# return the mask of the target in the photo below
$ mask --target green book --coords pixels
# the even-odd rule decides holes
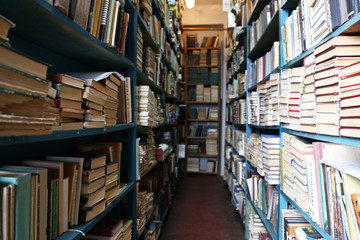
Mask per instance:
[[[14,222],[15,230],[15,240],[28,239],[30,238],[30,201],[31,195],[30,188],[31,178],[31,174],[27,173],[23,173],[7,171],[0,171],[0,183],[9,183],[15,185],[15,224]]]

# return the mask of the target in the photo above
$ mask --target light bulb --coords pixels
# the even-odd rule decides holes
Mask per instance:
[[[195,4],[195,0],[186,0],[186,7],[189,8],[193,8]]]

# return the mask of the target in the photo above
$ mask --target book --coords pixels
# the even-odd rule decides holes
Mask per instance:
[[[59,83],[60,84],[53,84],[53,86],[52,86],[56,91],[56,98],[64,98],[77,101],[81,101],[82,99],[82,90],[78,88]]]
[[[59,10],[64,14],[67,16],[69,15],[70,0],[54,0],[54,7],[55,7]]]
[[[0,182],[3,183],[14,184],[17,190],[15,193],[15,204],[14,209],[15,213],[14,232],[14,239],[18,240],[22,239],[26,239],[30,238],[30,209],[31,185],[30,187],[31,179],[31,174],[27,173],[16,172],[6,171],[2,170],[4,171],[0,171]],[[10,221],[10,227],[12,224]]]
[[[80,206],[81,208],[85,207],[92,206],[101,201],[105,198],[105,187],[103,187],[89,194],[82,194],[80,202]]]
[[[15,27],[16,25],[8,19],[6,18],[2,15],[0,15],[0,38],[5,40],[8,41],[8,32],[10,29]]]
[[[84,170],[83,173],[82,182],[85,183],[89,183],[100,178],[105,176],[105,166],[90,170]]]
[[[106,178],[104,177],[102,177],[89,183],[82,183],[81,188],[81,193],[84,195],[86,195],[94,192],[98,190],[104,186],[105,186],[105,182]]]
[[[84,159],[83,157],[69,156],[46,156],[46,160],[51,161],[57,161],[67,163],[72,163],[77,164],[77,171],[78,171],[76,175],[76,182],[75,186],[76,186],[74,198],[75,199],[71,207],[73,209],[71,210],[72,214],[70,224],[70,226],[76,225],[78,224],[80,199],[81,192],[82,174]]]
[[[103,200],[92,206],[89,206],[81,208],[79,219],[80,222],[82,223],[86,223],[88,222],[100,214],[105,210],[105,200]]]
[[[56,195],[57,193],[59,203],[58,208],[58,221],[57,219],[58,225],[58,233],[59,235],[66,231],[68,226],[63,224],[65,219],[67,224],[67,213],[65,217],[64,216],[64,211],[63,211],[65,203],[66,202],[67,202],[68,196],[64,196],[64,166],[63,162],[54,162],[39,160],[24,160],[26,161],[22,161],[22,164],[27,166],[38,167],[47,168],[53,170],[52,173],[53,171],[52,177],[58,179],[58,189]]]
[[[113,237],[119,232],[122,230],[124,221],[123,219],[120,219],[108,217],[104,217],[87,233],[86,237],[88,237],[88,235],[96,236]]]
[[[56,73],[58,74],[47,74],[47,79],[51,81],[53,83],[61,83],[66,85],[69,86],[75,87],[80,89],[84,89],[84,81],[80,79],[76,78],[66,74],[60,73]]]
[[[75,22],[81,26],[82,28],[87,29],[89,14],[90,9],[91,1],[83,0],[77,0],[76,3],[75,9],[75,13],[73,18],[74,22]],[[72,0],[71,2],[73,2]]]
[[[38,195],[37,199],[35,201],[37,202],[38,210],[34,217],[34,223],[36,223],[35,227],[36,231],[34,231],[34,239],[45,239],[47,234],[46,232],[47,228],[47,221],[48,213],[46,207],[39,207],[42,206],[46,206],[48,203],[48,196],[47,192],[48,188],[48,172],[46,168],[36,168],[25,166],[4,165],[2,169],[10,171],[15,171],[31,173],[33,175],[38,175],[37,181]]]

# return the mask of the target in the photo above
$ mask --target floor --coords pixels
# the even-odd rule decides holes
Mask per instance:
[[[223,181],[222,177],[205,175],[190,175],[182,176],[178,186],[171,206],[164,224],[160,240],[236,240],[245,239],[242,222],[239,215],[232,206],[230,198],[231,196]]]

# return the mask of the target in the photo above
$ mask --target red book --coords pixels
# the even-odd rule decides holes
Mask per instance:
[[[123,225],[123,220],[121,219],[114,218],[108,217],[104,217],[100,222],[93,227],[87,234],[88,235],[97,236],[112,237],[114,236],[122,229]]]

